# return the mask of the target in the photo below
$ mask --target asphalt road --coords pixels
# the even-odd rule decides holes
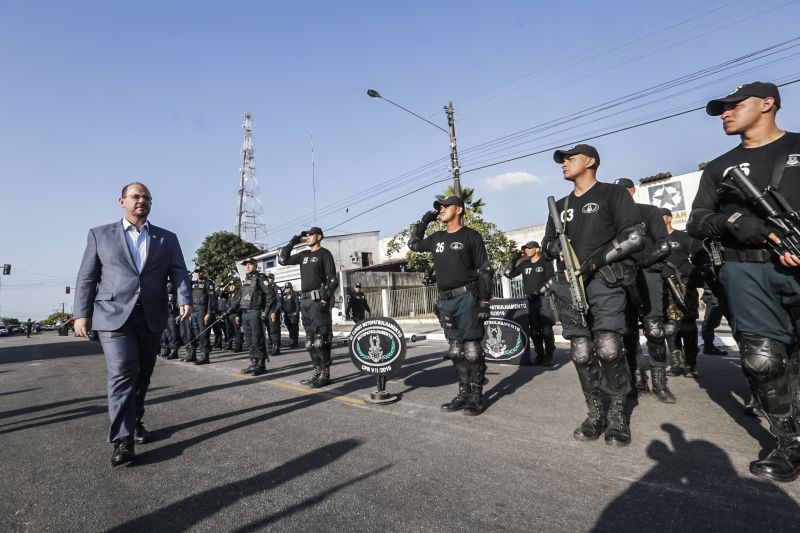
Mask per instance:
[[[155,437],[154,443],[137,447],[136,466],[112,469],[106,435],[105,363],[98,344],[50,334],[0,339],[0,530],[5,531],[416,531],[709,531],[796,531],[800,515],[800,482],[779,485],[751,477],[747,465],[773,442],[762,421],[742,414],[742,398],[746,390],[737,357],[700,357],[700,379],[674,378],[669,381],[679,403],[665,406],[649,396],[630,403],[633,444],[626,448],[574,441],[570,435],[586,414],[576,375],[564,348],[557,352],[554,368],[490,366],[486,413],[476,418],[442,412],[438,406],[455,395],[454,371],[440,356],[447,345],[437,340],[411,344],[402,377],[388,383],[389,390],[403,394],[400,403],[375,407],[362,402],[376,382],[356,373],[343,347],[334,351],[333,383],[320,394],[298,384],[310,369],[307,353],[298,349],[273,358],[267,375],[249,379],[236,374],[246,364],[244,355],[212,352],[212,364],[203,367],[158,360],[144,421]]]

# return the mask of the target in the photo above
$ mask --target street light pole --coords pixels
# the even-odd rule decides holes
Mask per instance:
[[[458,160],[455,131],[455,126],[453,105],[451,100],[444,108],[447,115],[449,131],[393,101],[380,94],[377,90],[369,88],[367,92],[368,96],[378,99],[382,99],[416,117],[431,125],[449,135],[450,141],[450,149],[451,163],[453,174],[453,191],[456,196],[461,197],[460,170]]]

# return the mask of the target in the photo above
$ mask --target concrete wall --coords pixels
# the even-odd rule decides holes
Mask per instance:
[[[362,285],[363,292],[373,292],[385,288],[390,290],[422,286],[423,273],[379,272],[367,272],[344,272],[345,284],[348,289],[352,287],[359,281]]]

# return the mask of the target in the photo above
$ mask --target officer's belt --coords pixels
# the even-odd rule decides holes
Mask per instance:
[[[465,285],[449,290],[439,291],[438,294],[439,300],[450,300],[464,293],[473,292],[473,289],[471,285]]]
[[[724,248],[721,253],[721,255],[724,261],[737,262],[742,262],[765,263],[770,261],[770,252],[766,249],[744,249]]]

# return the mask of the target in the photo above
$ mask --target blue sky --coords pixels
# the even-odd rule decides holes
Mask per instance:
[[[0,1],[0,160],[1,263],[12,263],[14,275],[2,277],[0,311],[3,316],[43,318],[62,302],[72,305],[62,286],[73,284],[89,227],[111,222],[122,215],[116,201],[122,184],[138,178],[150,186],[155,199],[151,221],[178,233],[188,263],[206,235],[235,227],[243,112],[252,112],[256,163],[270,248],[279,245],[312,221],[310,131],[315,143],[318,225],[330,229],[356,213],[447,176],[447,135],[386,103],[365,96],[369,87],[445,127],[443,104],[454,101],[464,183],[487,201],[486,216],[505,230],[541,223],[546,219],[545,196],[568,191],[549,152],[478,170],[470,170],[516,155],[538,151],[697,106],[753,79],[783,82],[800,78],[798,40],[716,72],[636,100],[630,95],[800,36],[796,24],[799,2],[785,0],[646,3],[627,1],[563,3],[523,1],[401,2],[18,2]],[[638,178],[664,171],[683,173],[737,144],[723,135],[718,119],[697,112],[591,141],[601,152],[600,179]],[[443,185],[435,185],[340,226],[335,231],[379,230],[388,237],[420,216]],[[535,134],[486,146],[487,142],[620,98],[619,105]],[[797,131],[800,83],[784,87],[779,125]]]

